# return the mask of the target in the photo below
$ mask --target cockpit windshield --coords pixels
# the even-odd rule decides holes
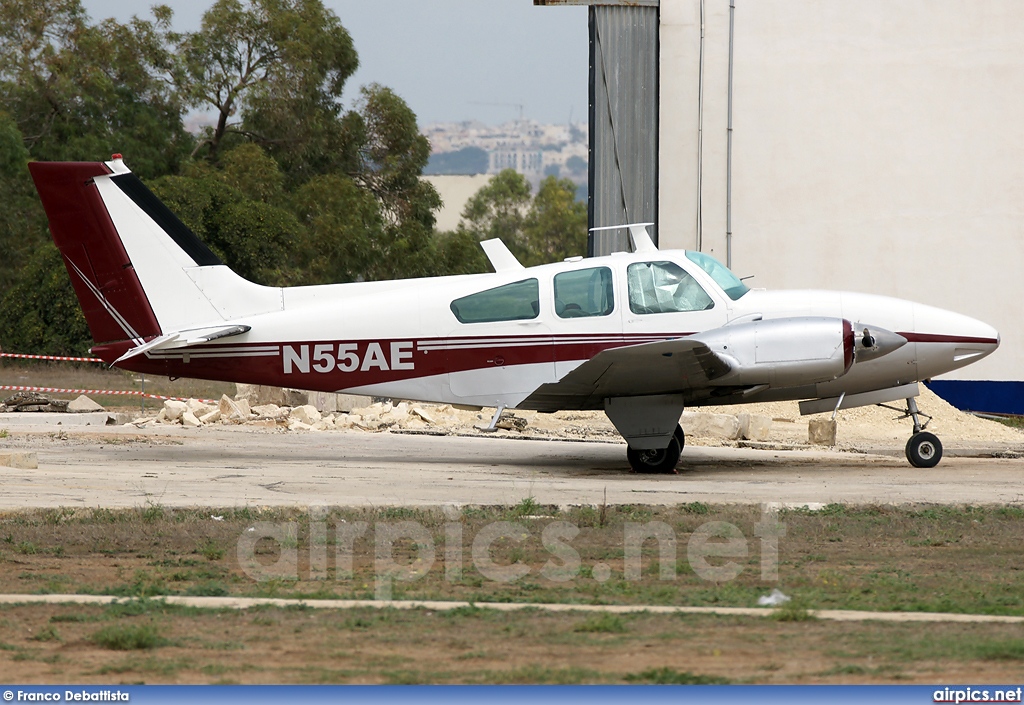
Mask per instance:
[[[686,257],[699,266],[717,283],[732,300],[738,300],[750,290],[736,275],[714,258],[704,253],[693,251],[686,251]]]

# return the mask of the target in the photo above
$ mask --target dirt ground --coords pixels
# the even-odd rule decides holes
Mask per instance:
[[[361,609],[332,611],[275,608],[215,611],[168,607],[151,602],[107,607],[62,606],[19,606],[0,609],[0,681],[29,683],[509,683],[1013,683],[1020,679],[1024,645],[1020,629],[1007,626],[856,624],[727,617],[638,615],[629,617],[539,613],[511,614],[471,608],[448,612]]]
[[[469,683],[618,683],[622,682],[855,683],[1014,682],[1024,667],[1024,625],[838,623],[811,619],[808,608],[1024,614],[1024,573],[1018,560],[1024,510],[1004,507],[857,507],[833,505],[819,511],[791,510],[777,515],[785,534],[778,541],[778,580],[761,572],[765,546],[751,540],[747,555],[733,558],[741,570],[733,580],[708,581],[687,557],[690,538],[710,522],[729,523],[749,537],[764,518],[756,507],[694,503],[672,507],[625,506],[565,511],[525,501],[513,507],[466,510],[456,519],[441,512],[399,508],[331,511],[318,530],[297,510],[173,510],[155,506],[123,511],[71,509],[6,513],[0,517],[0,592],[114,594],[130,601],[114,606],[19,605],[0,607],[0,679],[10,682]],[[391,559],[409,580],[392,584],[395,599],[750,606],[777,586],[793,599],[772,618],[542,613],[530,610],[507,614],[473,607],[435,613],[428,610],[195,609],[161,604],[158,597],[169,594],[373,598],[379,558],[375,531],[413,521],[427,533],[394,541]],[[298,560],[295,576],[256,579],[239,564],[239,539],[260,522],[297,525],[294,544],[262,540],[254,546],[260,564],[275,565],[284,550],[294,549]],[[474,537],[499,520],[523,530],[520,540],[498,540],[487,551],[494,565],[525,564],[533,571],[521,580],[501,584],[481,573],[472,549]],[[639,578],[625,576],[624,531],[629,523],[668,527],[677,540],[670,554],[654,539],[642,544]],[[581,559],[576,574],[542,573],[555,554],[542,540],[546,528],[561,520],[580,529],[570,543]],[[461,527],[461,569],[449,574],[449,531]],[[338,529],[366,520],[369,530],[347,550]],[[323,546],[326,572],[316,575],[312,550]],[[439,560],[426,563],[423,542],[433,542]],[[351,556],[351,573],[340,556]]]

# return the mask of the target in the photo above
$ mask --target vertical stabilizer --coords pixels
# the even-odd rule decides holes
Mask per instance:
[[[138,344],[144,339],[160,334],[160,327],[133,266],[118,235],[96,186],[95,178],[109,176],[112,172],[104,163],[54,163],[32,162],[29,168],[47,214],[52,235],[64,261],[94,340],[98,343],[130,340]]]

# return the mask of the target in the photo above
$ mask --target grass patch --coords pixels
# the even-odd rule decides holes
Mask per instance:
[[[692,673],[688,671],[679,671],[670,667],[648,669],[641,672],[624,676],[625,682],[661,685],[720,685],[732,683],[729,679],[713,676]]]
[[[92,634],[92,642],[106,649],[122,651],[154,649],[171,643],[161,636],[154,625],[112,624]]]
[[[573,628],[575,632],[590,633],[625,633],[627,628],[621,617],[616,614],[605,612],[589,618],[582,623]]]
[[[819,619],[809,611],[803,604],[792,600],[774,609],[769,618],[779,622],[799,622],[814,621]]]
[[[34,634],[31,639],[35,641],[48,642],[52,641],[61,642],[62,640],[60,635],[56,628],[51,624],[43,628]]]
[[[224,558],[226,551],[220,547],[212,540],[208,540],[201,544],[197,550],[206,560],[211,562],[218,561]]]
[[[978,656],[985,660],[993,660],[1024,661],[1024,639],[1013,639],[1015,640],[996,641],[980,644],[977,649]]]
[[[997,417],[995,420],[1009,427],[1024,430],[1024,416],[1014,416],[1010,417]]]

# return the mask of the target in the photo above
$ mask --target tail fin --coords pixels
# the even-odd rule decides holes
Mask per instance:
[[[145,338],[160,334],[160,326],[129,258],[118,236],[95,183],[96,178],[108,176],[113,172],[102,163],[46,163],[32,162],[29,167],[47,214],[53,238],[62,255],[94,340],[103,343],[128,339],[138,344]]]
[[[123,163],[117,154],[107,163],[29,163],[29,168],[48,217],[52,236],[62,255],[94,340],[99,344],[129,340],[138,348],[145,340],[223,323],[246,316],[282,309],[282,290],[260,286],[242,279],[224,265]]]

